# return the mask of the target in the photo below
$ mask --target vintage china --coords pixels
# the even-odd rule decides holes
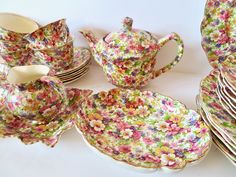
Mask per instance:
[[[144,31],[132,29],[133,20],[127,16],[123,21],[123,28],[119,32],[115,32],[107,34],[106,36],[99,40],[89,31],[80,31],[88,41],[92,51],[94,58],[102,67],[107,76],[108,80],[115,85],[126,88],[137,88],[146,85],[148,81],[169,70],[175,66],[180,60],[183,54],[183,43],[179,36],[175,33],[172,33],[158,40],[151,33]],[[178,51],[177,55],[174,60],[169,64],[161,69],[157,71],[154,68],[156,61],[155,57],[161,47],[165,45],[169,40],[175,40],[178,45]]]
[[[82,73],[89,69],[90,63],[89,63],[82,68],[74,72],[70,73],[66,75],[62,75],[58,76],[57,77],[61,79],[70,79],[72,77],[78,76],[77,75]]]
[[[198,105],[198,111],[202,117],[202,118],[206,124],[210,129],[213,134],[220,139],[223,144],[225,144],[225,147],[226,145],[228,149],[230,149],[236,156],[236,148],[234,144],[235,143],[231,143],[233,142],[231,141],[221,132],[220,132],[212,126],[207,115],[201,107],[202,106]]]
[[[68,100],[68,104],[66,109],[58,114],[56,118],[48,123],[44,123],[15,116],[4,106],[3,107],[0,112],[0,137],[6,137],[11,136],[18,137],[22,142],[26,144],[30,144],[35,143],[40,141],[41,142],[52,147],[56,144],[60,137],[63,132],[67,129],[73,126],[76,119],[76,115],[78,108],[82,101],[83,101],[91,94],[91,90],[82,90],[75,88],[67,88],[65,90]]]
[[[227,96],[231,98],[235,101],[236,101],[236,88],[234,88],[234,86],[226,80],[225,76],[220,72],[219,76],[218,77],[218,85],[219,83],[221,87],[224,87],[226,92]]]
[[[232,156],[231,152],[225,147],[223,143],[218,140],[217,138],[213,137],[213,141],[216,146],[226,157],[236,168],[236,161],[234,156]]]
[[[99,151],[109,156],[118,161],[121,161],[133,166],[145,168],[156,169],[166,168],[169,169],[180,169],[184,168],[186,164],[196,161],[204,155],[209,150],[211,139],[208,128],[200,121],[200,117],[194,110],[189,110],[181,103],[172,99],[153,92],[147,91],[142,92],[137,90],[113,89],[107,92],[101,92],[90,97],[90,99],[82,103],[77,122],[77,127],[82,133],[87,142]]]
[[[58,20],[40,28],[29,34],[24,37],[25,39],[29,41],[29,47],[33,49],[48,49],[62,46],[63,45],[68,41],[69,37],[69,29],[67,25],[66,24],[66,20],[64,19],[60,19],[62,20]]]
[[[1,63],[0,61],[0,83],[2,80],[6,80],[7,75],[10,69],[10,67],[5,63]],[[0,59],[1,61],[1,57]]]
[[[54,119],[59,113],[65,109],[68,102],[66,96],[65,89],[62,83],[59,79],[52,77],[46,75],[49,73],[49,68],[43,65],[32,65],[28,66],[23,66],[15,67],[11,68],[7,76],[7,80],[1,83],[1,88],[7,92],[6,99],[6,105],[9,110],[16,116],[18,116],[33,120],[39,120],[39,117],[45,121],[49,121]]]
[[[225,60],[220,63],[219,64],[219,68],[223,69],[222,68],[226,70],[224,71],[228,71],[232,73],[235,73],[236,65],[236,61],[235,56],[231,55],[227,56]]]
[[[232,70],[233,69],[230,69],[226,71],[226,69],[221,69],[220,72],[221,70],[222,79],[223,77],[222,82],[224,82],[229,88],[230,89],[234,92],[236,92],[236,69]]]
[[[33,53],[34,59],[41,64],[43,64],[49,66],[51,70],[52,69],[56,71],[54,72],[57,72],[65,68],[66,68],[72,64],[73,60],[74,51],[72,50],[74,49],[73,44],[73,40],[71,36],[68,41],[64,44],[58,47],[51,48],[47,49],[43,49],[37,50],[39,49],[33,49]]]
[[[236,109],[235,102],[233,102],[231,98],[227,96],[226,97],[225,89],[226,88],[222,87],[219,83],[217,88],[216,91],[216,92],[221,103],[227,112],[235,119],[236,119]]]
[[[219,64],[223,61],[229,56],[236,57],[236,48],[235,44],[236,40],[236,34],[235,36],[236,28],[235,22],[236,14],[236,5],[235,0],[223,0],[225,1],[217,0],[208,0],[205,7],[205,15],[201,25],[202,41],[202,46],[205,52],[212,67],[217,68]]]
[[[22,37],[29,33],[30,33],[39,28],[39,25],[34,21],[26,17],[21,16],[19,15],[8,13],[0,13],[0,56],[11,66],[13,66],[31,64],[32,58],[32,51],[29,49],[27,47],[28,42]]]
[[[57,71],[55,75],[58,76],[66,75],[72,72],[76,71],[81,68],[83,68],[89,61],[90,63],[91,57],[91,55],[89,49],[82,47],[76,47],[72,50],[74,51],[74,56],[71,64],[68,66]]]
[[[230,115],[226,112],[220,101],[216,92],[217,86],[217,79],[219,72],[219,70],[213,70],[206,78],[201,81],[200,90],[200,101],[203,109],[208,115],[209,121],[210,121],[212,126],[213,126],[220,132],[224,133],[230,140],[236,144],[236,120]]]
[[[61,81],[66,85],[70,84],[80,79],[86,75],[88,73],[89,69],[86,69],[84,72],[72,78]]]
[[[221,93],[222,90],[218,87],[217,88],[216,93],[217,93],[219,100],[225,111],[227,111],[230,115],[230,116],[236,120],[236,117],[234,108],[229,104],[227,100],[228,100],[228,98],[223,97]]]
[[[2,40],[14,43],[18,42],[22,42],[23,38],[23,36],[36,30],[40,27],[39,26],[36,22],[29,18],[15,14],[9,13],[0,13],[0,40]]]
[[[14,52],[8,53],[0,53],[0,55],[5,62],[10,66],[12,67],[17,66],[29,65],[33,63],[34,60],[35,63],[39,63],[32,57],[32,50],[28,48],[23,48],[22,46],[22,48]]]

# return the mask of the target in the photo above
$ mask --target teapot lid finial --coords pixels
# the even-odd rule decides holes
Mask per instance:
[[[132,29],[133,19],[129,17],[126,17],[124,18],[122,24],[123,22],[123,29],[125,30],[129,30],[130,31]]]

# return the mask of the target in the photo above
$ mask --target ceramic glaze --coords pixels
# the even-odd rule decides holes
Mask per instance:
[[[200,92],[200,100],[202,108],[207,114],[210,122],[219,132],[221,132],[229,139],[233,142],[235,147],[236,147],[236,122],[234,118],[227,112],[220,101],[220,99],[217,94],[217,84],[218,80],[219,70],[215,69],[204,79],[201,81]]]
[[[210,147],[211,138],[208,127],[200,120],[200,116],[193,110],[188,110],[184,105],[177,101],[154,92],[146,91],[117,89],[113,89],[107,92],[100,92],[94,95],[88,100],[82,103],[80,107],[79,116],[76,125],[88,143],[101,152],[118,161],[124,162],[133,166],[147,168],[162,169],[160,168],[175,169],[182,169],[188,163],[196,161],[205,155]]]
[[[58,47],[63,45],[68,41],[69,35],[69,29],[67,25],[66,24],[65,19],[61,19],[44,26],[25,36],[24,37],[25,39],[29,41],[29,47],[33,49],[48,49]]]
[[[39,116],[48,121],[54,118],[59,112],[64,110],[67,104],[67,100],[64,87],[60,80],[56,78],[48,76],[49,68],[45,66],[37,65],[32,65],[30,66],[14,67],[9,71],[6,84],[2,84],[3,88],[7,89],[8,93],[6,99],[6,104],[8,108],[14,115],[27,118],[28,119],[38,120]]]
[[[204,18],[201,25],[202,41],[202,45],[205,52],[212,67],[217,68],[219,64],[223,61],[229,56],[236,57],[236,24],[236,4],[235,0],[208,0],[205,7],[205,11]]]
[[[107,76],[108,80],[115,85],[126,88],[136,88],[144,86],[148,83],[148,81],[169,70],[175,66],[180,60],[183,54],[183,43],[179,36],[175,33],[172,33],[163,38],[158,40],[150,33],[146,31],[137,30],[132,28],[133,19],[126,17],[123,21],[123,27],[120,31],[107,34],[106,36],[99,40],[89,31],[80,31],[88,41],[95,59],[102,67]],[[169,40],[175,40],[178,45],[178,53],[175,59],[168,65],[157,71],[154,68],[156,61],[155,56],[162,46],[166,44]]]
[[[66,88],[65,92],[68,99],[68,103],[66,108],[62,111],[52,120],[46,123],[38,120],[43,120],[43,117],[38,119],[37,121],[24,118],[13,115],[11,111],[8,110],[6,106],[2,105],[0,111],[0,137],[6,137],[11,136],[18,137],[23,143],[28,144],[32,144],[37,142],[41,142],[49,146],[53,147],[58,141],[60,137],[64,131],[70,128],[74,125],[76,118],[78,107],[92,92],[91,90],[82,90],[75,88]]]

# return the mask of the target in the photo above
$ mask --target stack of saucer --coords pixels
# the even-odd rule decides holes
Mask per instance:
[[[74,54],[73,63],[66,68],[64,69],[62,69],[55,74],[55,76],[59,78],[64,84],[68,84],[73,82],[79,79],[83,76],[88,72],[91,60],[91,56],[90,52],[87,48],[83,48],[77,47],[79,48],[74,48]]]
[[[200,87],[200,94],[198,97],[198,107],[203,119],[210,128],[213,134],[213,140],[215,144],[232,163],[236,166],[236,81],[235,83],[236,75],[236,70],[223,67],[220,67],[220,69],[216,69],[211,72],[206,78],[202,80]]]

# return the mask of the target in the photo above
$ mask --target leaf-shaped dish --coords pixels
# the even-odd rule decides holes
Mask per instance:
[[[101,152],[109,156],[118,161],[124,162],[133,166],[151,169],[159,169],[166,168],[171,170],[184,168],[187,163],[196,161],[205,155],[210,147],[211,139],[207,126],[200,120],[200,116],[193,110],[189,110],[180,102],[154,92],[146,91],[117,89],[113,89],[107,92],[101,92],[92,96],[86,101],[82,103],[77,122],[77,127],[89,144]]]

